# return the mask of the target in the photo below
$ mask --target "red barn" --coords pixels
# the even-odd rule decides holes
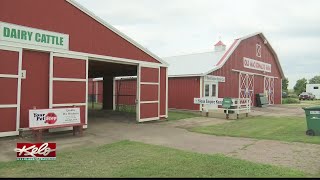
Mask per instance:
[[[81,122],[88,124],[87,102],[88,98],[88,78],[94,78],[103,77],[103,109],[113,109],[113,78],[120,76],[137,76],[136,93],[137,121],[139,122],[159,119],[167,117],[167,64],[158,57],[74,1],[70,0],[31,0],[27,1],[15,0],[1,0],[0,7],[0,117],[1,124],[0,129],[0,136],[8,136],[17,135],[20,130],[29,129],[28,113],[30,109],[36,108],[40,109],[74,107],[80,107]]]
[[[103,79],[101,78],[95,78],[93,79],[89,79],[88,82],[88,101],[91,102],[99,103],[103,103]]]
[[[169,74],[168,107],[176,109],[202,111],[202,105],[194,104],[194,98],[207,97],[212,97],[221,98],[225,97],[240,98],[251,98],[252,105],[256,105],[255,94],[262,93],[266,94],[270,104],[281,104],[282,92],[282,81],[284,75],[276,53],[270,44],[262,33],[257,33],[244,37],[235,40],[227,50],[225,45],[220,40],[215,46],[215,50],[210,52],[184,55],[164,58],[169,65]]]

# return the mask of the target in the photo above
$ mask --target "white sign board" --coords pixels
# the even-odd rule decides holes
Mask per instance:
[[[194,104],[198,104],[209,105],[222,105],[223,98],[219,98],[207,97],[203,97],[201,98],[194,98]]]
[[[206,75],[205,77],[204,75],[204,80],[207,81],[221,82],[225,82],[225,77],[220,76]]]
[[[257,70],[267,72],[271,72],[271,64],[266,63],[259,61],[244,57],[243,62],[245,68],[247,68]]]
[[[69,48],[69,35],[48,31],[32,28],[8,23],[0,22],[0,44],[25,44],[42,47],[60,49],[68,50]]]
[[[41,127],[54,126],[59,125],[76,124],[80,123],[80,108],[65,108],[61,109],[45,109],[33,110],[29,110],[29,126],[30,128]]]

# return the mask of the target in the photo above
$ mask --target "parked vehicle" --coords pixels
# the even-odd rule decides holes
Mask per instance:
[[[287,98],[288,97],[288,93],[283,91],[282,94],[282,98]]]
[[[320,99],[320,84],[307,84],[306,87],[306,92],[309,92],[315,95],[315,99]]]
[[[315,99],[315,95],[311,94],[313,93],[306,92],[304,92],[299,95],[299,100],[314,100]]]

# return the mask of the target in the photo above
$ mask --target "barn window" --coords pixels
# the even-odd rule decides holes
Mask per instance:
[[[210,96],[215,97],[216,97],[216,84],[212,84],[212,95]]]
[[[205,87],[205,97],[209,97],[209,84],[206,84]]]
[[[256,55],[257,57],[261,57],[261,45],[260,44],[256,44]]]
[[[314,89],[318,89],[320,88],[316,86],[314,87],[312,88]]]

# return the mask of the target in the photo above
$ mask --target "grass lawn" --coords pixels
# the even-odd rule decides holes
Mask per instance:
[[[168,119],[167,119],[168,121],[177,120],[185,119],[190,118],[197,117],[201,117],[201,115],[199,114],[194,113],[190,112],[184,112],[172,111],[168,111]]]
[[[284,141],[293,142],[300,142],[309,143],[320,144],[320,136],[311,137],[304,134],[307,129],[307,127],[305,118],[295,117],[262,117],[256,117],[244,119],[237,120],[232,122],[218,125],[210,126],[197,127],[189,129],[190,131],[202,133],[206,134],[210,134],[222,136],[247,137],[259,139],[267,139]]]
[[[57,161],[27,162],[27,161],[0,162],[0,177],[302,177],[307,175],[302,172],[285,168],[268,165],[259,164],[223,156],[221,155],[208,155],[177,150],[160,146],[151,145],[128,141],[123,141],[106,145],[100,147],[90,148],[85,148],[70,152],[57,152]]]
[[[320,100],[312,100],[314,101],[310,100],[301,100],[300,103],[289,104],[285,104],[285,106],[294,107],[303,107],[316,106],[320,106]],[[298,98],[297,99],[299,102]]]
[[[102,109],[102,103],[96,103],[88,102],[87,105],[88,105],[88,109],[93,109],[98,110]]]

